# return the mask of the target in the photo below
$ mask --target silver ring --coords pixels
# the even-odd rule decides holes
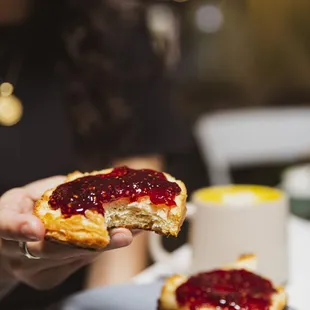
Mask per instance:
[[[27,243],[25,242],[19,241],[19,247],[21,251],[21,252],[25,257],[29,259],[36,260],[40,259],[40,257],[32,255],[29,251],[27,245]]]

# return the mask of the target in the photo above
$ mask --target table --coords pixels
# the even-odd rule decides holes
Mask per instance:
[[[310,292],[310,222],[294,216],[290,216],[288,224],[289,248],[289,261],[290,275],[287,290],[289,297],[289,305],[297,310],[309,310],[310,306],[308,303]],[[132,281],[137,284],[144,284],[153,282],[161,278],[171,274],[185,272],[189,266],[191,255],[190,246],[187,244],[173,252],[172,258],[173,264],[169,265],[169,262],[165,264],[158,263],[151,266],[138,275]]]

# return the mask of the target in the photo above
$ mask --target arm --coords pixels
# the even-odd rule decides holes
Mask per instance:
[[[88,272],[85,285],[87,289],[101,286],[107,284],[114,284],[127,282],[134,276],[140,272],[146,267],[148,258],[147,245],[148,237],[148,233],[144,232],[137,236],[133,242],[129,247],[120,250],[102,254],[93,264],[89,266]],[[140,157],[135,157],[122,159],[115,161],[115,166],[127,165],[128,166],[135,169],[148,168],[161,171],[163,167],[163,160],[161,156],[153,155],[154,156]]]

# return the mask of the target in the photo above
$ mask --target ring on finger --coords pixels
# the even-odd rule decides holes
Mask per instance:
[[[22,254],[24,256],[29,259],[36,260],[40,259],[40,257],[36,256],[35,256],[29,252],[29,250],[26,242],[20,241],[19,242],[19,247]]]

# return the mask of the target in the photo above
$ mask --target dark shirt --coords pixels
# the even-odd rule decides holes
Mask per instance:
[[[15,94],[23,103],[24,113],[20,123],[10,127],[0,126],[0,169],[1,173],[0,182],[0,194],[12,188],[24,185],[35,180],[54,175],[67,173],[73,169],[74,165],[72,161],[72,132],[66,115],[61,92],[60,81],[57,77],[55,70],[55,58],[57,54],[57,47],[50,50],[51,55],[46,54],[46,45],[42,42],[33,42],[29,33],[31,29],[27,26],[19,27],[4,28],[0,30],[0,74],[1,82],[5,81],[10,70],[16,61],[22,60],[22,65],[15,79]],[[45,305],[58,298],[64,296],[81,288],[83,273],[79,273],[70,279],[63,286],[49,292],[36,292],[24,285],[20,285],[14,292],[0,303],[0,309],[42,309]]]
[[[23,102],[24,112],[22,120],[16,125],[9,127],[0,126],[0,141],[1,145],[0,162],[0,194],[11,188],[23,185],[38,179],[59,174],[65,174],[77,168],[75,160],[77,152],[92,153],[98,151],[93,144],[83,144],[71,124],[63,97],[61,80],[55,71],[61,53],[58,45],[50,44],[48,39],[43,36],[31,40],[26,26],[0,30],[0,41],[4,42],[0,48],[0,78],[4,81],[10,66],[18,57],[22,57],[23,64],[16,80],[15,93]],[[163,154],[171,157],[174,153],[186,156],[190,153],[191,139],[187,128],[167,99],[166,93],[167,87],[159,82],[153,85],[145,85],[141,88],[129,92],[128,96],[135,104],[134,111],[134,121],[132,125],[124,135],[128,136],[128,148],[124,147],[114,154],[121,156],[156,154]],[[5,310],[40,309],[81,289],[83,284],[85,269],[72,276],[60,286],[47,292],[38,292],[22,284],[0,303],[0,308]],[[101,151],[110,146],[99,140],[95,144]],[[101,166],[96,168],[101,169],[105,167]]]
[[[65,111],[61,93],[60,80],[56,77],[55,62],[59,55],[57,46],[47,45],[48,40],[37,41],[41,39],[40,35],[33,37],[31,24],[27,25],[0,29],[0,81],[12,82],[15,89],[14,93],[23,102],[24,113],[20,122],[10,127],[0,126],[0,169],[1,173],[0,184],[0,194],[13,187],[20,186],[41,178],[70,171],[73,166],[70,160],[72,155],[71,130]],[[17,62],[21,63],[20,69],[12,70]]]

